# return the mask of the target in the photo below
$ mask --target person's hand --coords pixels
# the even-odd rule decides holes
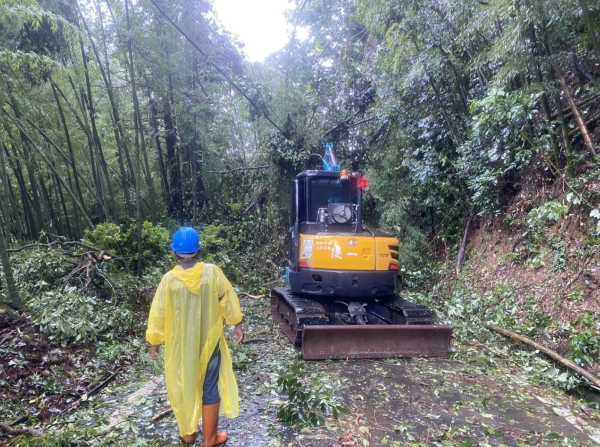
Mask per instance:
[[[156,361],[159,359],[158,357],[160,350],[160,345],[151,345],[150,350],[150,354],[152,358]]]
[[[244,336],[245,334],[241,324],[237,324],[234,329],[234,334],[236,337],[237,343],[239,344],[243,342],[244,340]]]

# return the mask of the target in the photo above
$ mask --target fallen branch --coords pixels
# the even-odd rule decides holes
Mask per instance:
[[[228,170],[214,171],[204,171],[205,174],[227,174],[237,172],[253,170],[257,170],[266,169],[272,166],[270,165],[261,165],[263,166],[247,167],[241,167]]]
[[[152,422],[155,422],[165,417],[171,413],[173,411],[171,407],[169,407],[169,408],[159,413],[152,417]]]
[[[108,385],[118,374],[122,368],[120,365],[116,370],[103,381],[87,393],[86,393],[88,398],[98,393],[102,389]],[[64,414],[75,406],[80,401],[82,396],[78,396],[78,398],[73,401],[70,405],[62,410],[59,414],[60,415]]]
[[[246,345],[256,343],[265,343],[271,341],[270,339],[264,338],[251,338],[253,339],[248,339],[244,340],[244,344]]]
[[[33,436],[37,436],[39,437],[43,436],[43,432],[40,428],[40,430],[28,428],[24,429],[17,429],[11,428],[14,426],[27,420],[30,416],[28,413],[20,417],[7,424],[0,423],[0,429],[1,429],[8,434],[16,436],[25,434],[29,434]]]
[[[566,77],[559,67],[555,61],[553,64],[554,68],[560,79],[563,91],[567,100],[568,104],[569,104],[578,124],[579,129],[583,135],[584,141],[588,149],[592,152],[594,156],[597,155],[593,142],[590,136],[589,132],[581,114],[574,100],[570,91]]]
[[[578,103],[577,104],[578,107],[581,107],[588,103],[597,99],[600,97],[600,95],[593,95],[589,97],[582,100]],[[562,111],[565,115],[565,118],[569,118],[574,115],[572,111],[571,112],[571,107],[570,105],[562,109]],[[551,115],[551,119],[554,120],[558,118],[560,113],[556,112],[555,113]]]
[[[96,394],[102,389],[108,385],[118,374],[122,368],[122,366],[119,366],[115,371],[114,373],[113,373],[102,382],[95,387],[90,391],[87,393],[88,397],[92,396]]]
[[[261,189],[261,190],[256,198],[252,200],[252,201],[245,210],[242,215],[244,217],[258,204],[260,204],[261,208],[267,201],[269,196],[270,191],[267,189]]]
[[[12,427],[13,426],[23,422],[26,420],[31,416],[28,413],[14,420],[8,424],[8,425]]]
[[[13,335],[14,331],[10,331],[1,339],[0,340],[0,346],[5,342],[11,338],[13,337]]]
[[[266,286],[271,285],[281,280],[285,279],[285,275],[272,281],[264,284],[261,284],[261,288],[262,287]]]
[[[253,362],[256,362],[262,359],[273,352],[275,348],[271,348],[271,349],[265,352],[258,356],[254,359],[253,358]],[[280,343],[281,345],[281,342]],[[283,348],[283,345],[282,346]]]
[[[485,324],[484,326],[489,329],[512,339],[517,340],[534,348],[542,352],[563,365],[584,377],[597,387],[600,387],[600,379],[571,361],[563,357],[554,351],[526,337],[516,333],[492,324]]]
[[[108,284],[115,297],[117,293],[112,283],[101,271],[98,267],[98,264],[105,262],[109,262],[114,259],[112,256],[103,250],[100,250],[100,252],[97,256],[94,252],[87,252],[76,255],[69,254],[70,256],[79,257],[80,262],[68,275],[61,289],[61,293],[68,286],[75,275],[85,270],[86,280],[85,284],[81,288],[86,291],[92,281],[90,274],[93,268],[100,277]],[[87,258],[87,264],[83,264]]]
[[[88,250],[95,251],[99,252],[102,251],[100,248],[93,246],[77,241],[66,241],[58,240],[46,244],[42,243],[35,243],[26,245],[17,249],[8,249],[7,251],[10,253],[16,253],[27,249],[36,248],[46,248],[50,250],[57,246],[67,247],[70,246],[76,246],[84,248]],[[108,252],[104,252],[107,254],[112,257]]]
[[[592,124],[599,119],[600,119],[600,113],[597,113],[585,122],[585,126],[588,126]],[[581,132],[581,128],[577,127],[569,132],[567,136],[571,137]]]
[[[248,293],[242,292],[238,294],[238,297],[246,296],[254,300],[259,300],[261,299],[266,296],[264,294],[258,295],[252,295]]]
[[[462,267],[462,263],[464,259],[465,251],[467,243],[470,227],[473,219],[475,215],[475,210],[476,209],[472,208],[469,215],[465,228],[464,235],[459,249],[456,267],[456,274],[458,278]]]
[[[570,280],[566,286],[566,288],[570,287],[573,283],[577,281],[586,268],[589,263],[594,256],[595,252],[592,252],[574,277]]]
[[[15,429],[10,426],[11,425],[0,423],[0,428],[5,432],[10,435],[17,436],[27,434],[33,436],[39,437],[43,437],[44,435],[43,431],[38,429],[27,428],[23,429]]]
[[[51,250],[57,247],[81,247],[90,251],[79,253],[74,253],[67,251],[63,251],[59,254],[64,257],[79,258],[80,261],[78,265],[66,259],[64,261],[74,266],[72,270],[67,276],[61,290],[62,292],[68,286],[76,274],[85,271],[86,279],[85,284],[81,287],[86,290],[92,281],[90,274],[93,268],[99,277],[108,284],[114,295],[118,295],[111,281],[98,268],[98,264],[103,262],[122,261],[127,268],[127,264],[123,258],[115,256],[109,252],[93,246],[77,241],[71,241],[57,240],[49,243],[36,243],[26,245],[17,249],[13,249],[7,250],[11,253],[17,253],[27,249],[44,249]],[[87,264],[83,264],[87,258]]]

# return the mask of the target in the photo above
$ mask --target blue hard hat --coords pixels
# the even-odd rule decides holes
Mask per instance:
[[[202,246],[199,233],[191,227],[183,227],[175,233],[173,240],[172,249],[175,253],[182,254],[194,254],[201,250]]]

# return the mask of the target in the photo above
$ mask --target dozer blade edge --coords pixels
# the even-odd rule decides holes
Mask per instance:
[[[452,326],[410,325],[378,325],[370,326],[314,325],[305,325],[302,332],[302,350],[303,358],[307,360],[341,359],[350,358],[391,358],[414,357],[445,357],[449,355],[452,331]]]

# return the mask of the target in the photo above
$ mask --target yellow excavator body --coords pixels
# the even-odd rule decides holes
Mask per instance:
[[[286,335],[297,346],[301,346],[304,359],[418,357],[432,357],[445,356],[449,353],[452,328],[444,325],[434,326],[432,313],[423,305],[407,302],[400,293],[401,269],[399,258],[399,240],[391,235],[366,228],[362,221],[362,193],[367,184],[360,174],[341,171],[324,170],[320,171],[306,171],[298,175],[291,186],[289,267],[285,273],[289,288],[276,288],[272,290],[271,299],[272,314]]]
[[[359,237],[352,235],[314,235],[300,234],[300,241],[299,262],[306,262],[309,268],[340,271],[389,271],[391,266],[395,266],[395,270],[399,270],[399,243],[397,239],[392,237]]]

